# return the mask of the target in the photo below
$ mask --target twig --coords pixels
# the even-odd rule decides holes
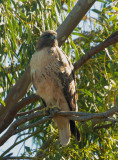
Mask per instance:
[[[92,129],[94,130],[99,129],[104,129],[102,128],[108,129],[108,128],[113,126],[115,123],[113,121],[112,123],[104,125],[96,126]]]
[[[13,131],[13,135],[21,132],[22,131],[23,131],[30,128],[38,126],[40,124],[46,123],[45,122],[50,120],[52,118],[48,116],[49,117],[46,117],[36,122],[21,128],[17,129]]]
[[[34,112],[38,110],[40,110],[46,107],[42,105],[43,106],[40,106],[31,110],[25,112],[21,112],[16,115],[15,117],[22,116],[29,114],[32,114],[30,113]]]
[[[17,157],[13,156],[15,157],[7,157],[9,156],[1,158],[4,160],[12,159],[10,160],[16,159],[14,160],[18,160],[21,159],[19,160],[24,159],[29,160],[33,160],[33,157],[27,157],[23,156]]]
[[[40,131],[38,131],[34,132],[34,133],[30,135],[25,138],[24,138],[21,140],[17,142],[16,142],[5,151],[0,157],[1,158],[3,158],[9,151],[10,153],[10,149],[11,150],[17,145],[23,142],[28,139],[34,135],[35,135]],[[22,136],[22,135],[21,134],[21,136]]]

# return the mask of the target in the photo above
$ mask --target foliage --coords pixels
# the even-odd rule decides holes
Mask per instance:
[[[21,76],[29,63],[31,57],[35,50],[36,43],[40,35],[43,31],[51,29],[56,30],[74,6],[75,1],[68,1],[54,0],[50,1],[46,0],[20,0],[16,1],[12,0],[0,1],[0,76],[1,74],[0,83],[0,97],[1,103],[5,103],[3,101],[10,89]],[[93,130],[91,121],[84,123],[79,123],[78,126],[82,136],[81,142],[76,142],[73,136],[70,144],[64,148],[59,144],[57,130],[52,120],[36,127],[20,133],[18,136],[23,140],[22,134],[26,135],[23,141],[25,141],[27,136],[32,137],[32,141],[37,145],[37,149],[33,150],[31,146],[24,146],[25,150],[23,156],[27,155],[30,156],[34,155],[36,152],[40,152],[45,159],[72,159],[74,160],[79,159],[83,160],[94,159],[116,159],[118,156],[118,133],[117,124],[113,124],[113,126],[107,129],[104,128]],[[106,111],[112,107],[118,105],[118,44],[115,44],[102,51],[94,56],[76,72],[77,84],[77,89],[79,98],[78,101],[79,111],[93,113]],[[78,25],[62,47],[65,52],[66,52],[73,63],[74,63],[93,46],[98,44],[118,29],[117,23],[118,19],[117,15],[118,11],[118,2],[114,0],[104,1],[99,0],[98,7],[92,9],[83,19],[80,25]],[[28,105],[19,112],[25,112],[37,107],[37,106],[43,102],[39,102],[41,101]],[[52,141],[41,149],[40,147],[48,141],[52,135],[54,137]],[[27,96],[34,93],[34,89],[32,88],[28,91]],[[100,126],[103,124],[110,124],[110,122],[103,122],[96,126]],[[30,121],[29,124],[31,124],[41,118]],[[117,114],[114,118],[118,118]]]

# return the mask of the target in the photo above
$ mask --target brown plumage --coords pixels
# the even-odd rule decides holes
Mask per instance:
[[[36,47],[36,51],[32,57],[30,64],[32,81],[37,94],[40,95],[45,102],[48,107],[56,106],[61,108],[61,110],[66,111],[76,111],[77,107],[77,101],[76,82],[74,77],[73,68],[73,67],[67,56],[58,46],[57,37],[57,33],[51,30],[45,32],[41,35],[39,39]],[[65,117],[57,116],[53,118],[58,127],[59,133],[59,137],[60,143],[64,146],[68,144],[70,139],[70,131],[71,129],[71,133],[75,136],[77,140],[80,140],[80,135],[75,125],[75,121],[70,121]]]

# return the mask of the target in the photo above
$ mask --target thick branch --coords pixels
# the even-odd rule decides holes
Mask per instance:
[[[82,121],[86,120],[87,122],[87,120],[96,119],[106,118],[113,115],[114,113],[118,112],[118,107],[113,107],[115,108],[112,108],[105,112],[101,113],[91,113],[77,112],[71,112],[73,111],[69,112],[66,112],[62,111],[58,113],[58,115],[65,116],[70,116],[68,117],[73,116],[76,117],[74,118],[78,117],[77,121]]]
[[[19,79],[15,85],[10,91],[7,96],[5,100],[5,108],[2,104],[0,107],[0,122],[2,122],[4,118],[8,116],[10,111],[19,100],[26,94],[28,89],[31,82],[30,73],[30,67],[28,67],[25,72],[20,79]]]
[[[15,105],[14,105],[10,111],[9,112],[8,117],[7,114],[4,120],[4,122],[3,120],[0,124],[0,133],[8,127],[9,125],[13,120],[17,112],[21,109],[27,105],[36,101],[40,98],[40,97],[34,94],[30,96],[23,99]]]
[[[95,2],[97,0],[88,1],[90,0],[78,0],[78,1],[73,9],[69,14],[65,20],[62,24],[57,30],[57,33],[61,33],[59,34],[58,35],[59,46],[61,46],[72,32],[74,29],[82,19],[85,15],[87,12]]]

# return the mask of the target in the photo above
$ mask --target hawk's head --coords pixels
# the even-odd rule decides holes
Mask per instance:
[[[47,30],[49,31],[45,31],[40,37],[36,46],[36,50],[40,50],[44,48],[45,47],[50,47],[57,46],[58,45],[57,38],[57,33],[56,32],[52,30]]]

